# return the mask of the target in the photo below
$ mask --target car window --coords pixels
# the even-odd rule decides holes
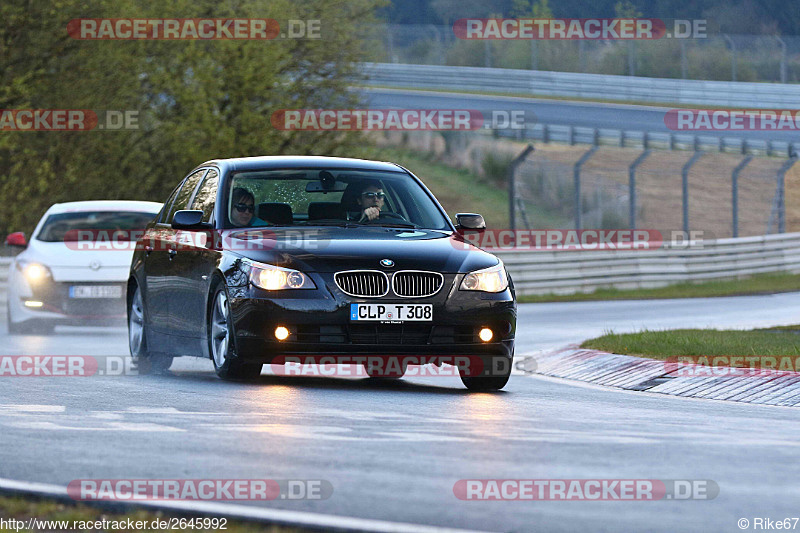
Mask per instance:
[[[205,213],[203,219],[206,223],[211,221],[215,204],[218,186],[219,177],[218,173],[215,169],[211,169],[206,176],[201,187],[196,194],[192,204],[191,209],[197,210],[201,210]]]
[[[164,204],[158,215],[157,219],[157,223],[164,223],[166,218],[167,213],[169,212],[177,194],[181,187],[182,183],[174,189]]]
[[[429,229],[450,230],[449,225],[438,207],[417,181],[405,172],[322,169],[263,170],[234,172],[228,183],[226,227],[285,225],[313,226],[349,222],[361,222],[365,220],[362,215],[365,204],[361,200],[362,193],[376,192],[383,193],[380,219],[372,223],[405,224]],[[253,197],[254,209],[252,215],[245,213],[234,213],[234,199]]]
[[[206,173],[207,169],[201,169],[187,177],[177,194],[174,201],[171,206],[168,214],[166,218],[162,220],[163,223],[170,224],[175,212],[187,209],[190,201],[197,186],[205,173]]]
[[[142,231],[154,217],[156,213],[148,212],[114,211],[98,211],[96,212],[77,212],[61,213],[49,215],[35,238],[45,242],[73,242],[89,238],[86,234],[97,237],[101,231],[104,238],[114,242],[121,241],[136,240],[138,231]]]

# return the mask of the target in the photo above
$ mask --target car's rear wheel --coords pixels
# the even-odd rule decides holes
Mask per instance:
[[[254,379],[260,375],[262,370],[262,364],[256,363],[245,363],[239,360],[235,345],[235,333],[227,291],[224,283],[220,282],[217,286],[213,296],[212,305],[209,313],[208,332],[209,352],[213,361],[215,370],[218,376],[223,379],[240,380]]]
[[[468,368],[459,367],[459,372],[462,382],[469,390],[484,391],[498,390],[503,388],[507,383],[510,377],[512,366],[512,359],[499,356],[495,356],[494,358],[484,361],[484,366],[481,372],[471,376]]]
[[[135,366],[140,374],[159,373],[167,371],[173,362],[173,357],[167,355],[154,353],[148,350],[146,337],[145,316],[145,311],[140,289],[137,284],[130,304],[128,314],[129,350]]]

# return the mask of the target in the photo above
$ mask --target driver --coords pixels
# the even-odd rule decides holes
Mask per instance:
[[[357,202],[361,210],[361,217],[359,222],[370,221],[376,220],[380,216],[380,212],[384,205],[385,195],[379,182],[368,182],[362,190],[357,199]]]

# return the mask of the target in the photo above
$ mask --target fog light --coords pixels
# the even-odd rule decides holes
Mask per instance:
[[[492,340],[493,336],[493,332],[491,329],[487,328],[482,328],[479,333],[479,338],[484,342],[488,342]]]
[[[280,326],[275,329],[275,336],[278,340],[282,341],[287,339],[290,334],[289,330],[286,327]]]
[[[43,302],[39,301],[37,301],[29,300],[24,302],[25,307],[36,308],[40,308],[43,306]]]

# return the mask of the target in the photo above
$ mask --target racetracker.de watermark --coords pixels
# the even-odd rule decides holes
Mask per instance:
[[[131,19],[127,18],[109,19],[84,18],[71,20],[67,26],[67,32],[71,38],[81,40],[262,40],[285,39],[320,39],[322,26],[320,19],[291,19],[286,21],[282,32],[279,20],[268,18],[192,18],[170,19],[166,18],[148,19]]]
[[[666,112],[664,116],[664,123],[669,130],[680,131],[800,131],[800,110],[776,109],[757,109],[753,110],[733,109],[698,110],[694,109],[673,109]]]
[[[453,355],[417,355],[413,356],[399,355],[351,355],[340,354],[330,355],[280,356],[273,360],[270,366],[273,374],[283,376],[348,377],[389,376],[424,377],[469,377],[503,375],[507,373],[511,362],[507,357],[497,356]],[[474,342],[479,343],[476,331]]]
[[[222,479],[80,479],[71,481],[67,487],[67,495],[74,500],[83,501],[252,501],[291,500],[324,500],[330,498],[333,492],[333,485],[326,480]]]
[[[261,229],[206,230],[198,231],[163,229],[155,228],[148,230],[74,229],[66,231],[63,240],[68,249],[78,251],[108,251],[135,250],[147,252],[193,250],[201,248],[225,249],[235,251],[283,250],[320,250],[326,248],[331,242],[320,229],[283,229],[279,230]]]
[[[458,249],[468,249],[470,245],[489,250],[514,251],[547,251],[616,250],[651,250],[668,247],[672,249],[681,248],[699,248],[714,238],[699,229],[688,232],[677,230],[663,232],[658,230],[604,230],[600,229],[568,230],[557,229],[523,230],[500,229],[496,230],[472,230],[462,229],[451,240],[451,244]]]
[[[105,376],[127,376],[138,375],[138,369],[129,356],[98,356],[76,355],[0,355],[0,378],[9,377],[82,377]]]
[[[101,130],[139,130],[139,111],[133,110],[106,110],[98,111],[86,109],[1,109],[0,114],[0,131],[78,131]]]
[[[454,483],[453,492],[459,500],[480,501],[644,501],[669,500],[712,500],[719,495],[719,485],[711,480],[666,480],[644,479],[465,479]]]
[[[456,20],[453,26],[454,35],[459,39],[470,40],[649,40],[665,38],[706,38],[707,20],[673,20],[671,26],[666,20],[647,18],[603,18],[597,19],[583,18],[465,18]]]
[[[676,356],[667,358],[664,363],[665,372],[677,377],[764,377],[800,374],[800,355],[767,356],[749,355],[723,355],[709,356],[701,355],[699,356]],[[788,331],[786,335],[792,335]]]

